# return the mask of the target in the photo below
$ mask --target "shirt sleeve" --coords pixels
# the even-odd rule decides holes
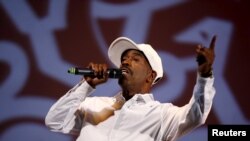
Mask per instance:
[[[50,128],[53,131],[66,133],[77,134],[79,133],[83,123],[83,113],[80,112],[82,111],[78,109],[80,105],[85,99],[85,98],[91,94],[94,90],[86,81],[84,81],[79,83],[70,90],[55,103],[52,106],[49,110],[46,116],[45,121],[46,126]]]
[[[215,89],[213,86],[214,81],[214,77],[204,78],[198,75],[197,78],[196,84],[193,91],[193,94],[188,104],[185,105],[181,107],[178,107],[171,104],[164,104],[163,106],[162,121],[162,129],[161,129],[164,141],[165,140],[172,141],[189,132],[193,129],[205,123],[207,117],[210,112],[213,101],[213,100],[215,93]]]

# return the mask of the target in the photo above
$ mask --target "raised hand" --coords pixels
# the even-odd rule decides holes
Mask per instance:
[[[197,57],[198,67],[198,71],[202,77],[208,77],[212,76],[212,68],[213,70],[212,66],[215,58],[215,52],[214,50],[215,46],[216,36],[213,36],[212,40],[211,40],[209,48],[205,47],[201,45],[198,45],[196,49]]]

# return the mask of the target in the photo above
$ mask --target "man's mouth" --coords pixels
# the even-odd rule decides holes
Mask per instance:
[[[131,71],[130,72],[129,68],[123,67],[121,69],[123,75],[126,75],[130,73]]]

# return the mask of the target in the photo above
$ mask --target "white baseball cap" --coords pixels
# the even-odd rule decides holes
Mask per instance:
[[[147,44],[137,44],[130,39],[126,37],[120,37],[118,38],[112,42],[108,50],[108,54],[109,58],[113,64],[117,67],[120,67],[121,63],[121,57],[124,51],[128,50],[129,49],[135,49],[143,52],[147,59],[151,67],[155,72],[156,70],[157,75],[153,83],[154,84],[158,82],[163,76],[163,68],[161,59],[157,52],[153,49],[151,45]]]

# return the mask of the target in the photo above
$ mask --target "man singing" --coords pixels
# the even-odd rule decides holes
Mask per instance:
[[[78,135],[77,141],[173,141],[186,134],[200,125],[204,124],[210,111],[215,93],[215,90],[213,86],[214,78],[212,71],[212,67],[215,56],[214,50],[216,37],[214,36],[208,48],[199,45],[196,50],[198,67],[197,72],[197,78],[191,99],[187,104],[181,107],[176,106],[171,103],[161,103],[153,99],[154,95],[151,91],[153,86],[163,77],[163,68],[161,59],[157,52],[148,44],[138,44],[126,37],[120,37],[113,41],[108,50],[108,55],[112,63],[122,71],[122,75],[117,82],[121,86],[121,91],[113,97],[91,97],[91,94],[98,88],[97,86],[108,81],[108,67],[106,63],[102,64],[90,63],[86,68],[94,70],[94,75],[90,76],[84,76],[82,80],[57,101],[50,109],[45,120],[46,125],[53,131]],[[102,95],[106,95],[104,90]]]

